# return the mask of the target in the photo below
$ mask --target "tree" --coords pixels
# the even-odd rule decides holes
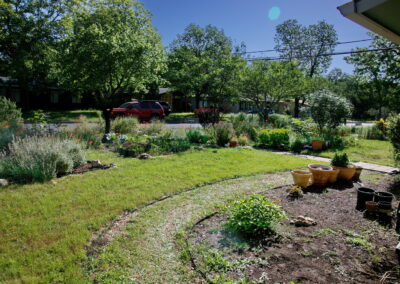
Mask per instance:
[[[160,80],[160,74],[164,68],[164,54],[159,35],[155,31],[151,23],[150,16],[140,2],[127,0],[104,0],[95,2],[75,14],[73,24],[68,32],[61,42],[57,68],[55,68],[55,74],[63,86],[75,91],[94,95],[97,105],[103,112],[106,133],[110,132],[110,110],[115,104],[129,98],[130,92],[144,90],[147,84]]]
[[[282,62],[276,61],[272,62],[264,61],[254,61],[243,72],[241,85],[242,96],[247,99],[253,102],[257,108],[263,120],[267,119],[268,114],[265,110],[269,108],[274,108],[280,101],[293,98],[296,93],[302,92],[302,90],[305,86],[304,75],[292,62]]]
[[[26,94],[29,89],[30,83],[34,81],[42,83],[46,81],[49,71],[51,63],[49,56],[50,51],[62,32],[62,21],[70,12],[73,5],[79,6],[80,1],[76,0],[62,0],[58,1],[50,0],[0,0],[0,74],[11,77],[17,80],[22,93]],[[28,100],[24,102],[25,107],[29,105],[29,96],[24,96]]]
[[[377,52],[354,53],[344,59],[349,63],[354,64],[355,67],[354,72],[358,81],[363,87],[363,91],[367,94],[369,102],[368,103],[370,106],[373,101],[373,106],[377,108],[377,118],[381,118],[383,107],[388,107],[392,110],[395,105],[398,111],[399,102],[396,97],[399,92],[400,72],[400,47],[376,35],[371,34],[369,35],[374,38],[369,47],[371,49],[385,49]],[[364,48],[359,48],[358,51],[367,50]]]
[[[334,129],[338,127],[341,123],[345,122],[346,118],[350,117],[352,109],[351,105],[346,98],[340,97],[332,93],[327,90],[322,90],[309,95],[309,109],[311,116],[317,125],[318,125],[319,133],[322,134],[325,127],[327,127],[330,129]]]
[[[232,42],[222,31],[213,26],[209,25],[203,28],[193,24],[186,28],[184,33],[178,36],[176,40],[171,44],[168,65],[169,69],[167,78],[173,88],[181,93],[186,94],[194,95],[196,103],[196,108],[198,108],[201,100],[205,95],[211,103],[217,106],[224,101],[233,99],[236,94],[236,84],[239,72],[244,67],[245,61],[240,57],[239,53],[233,56],[233,51],[239,51],[234,49]]]
[[[333,56],[326,55],[334,51],[337,43],[337,34],[333,26],[323,21],[307,27],[301,25],[295,20],[288,20],[277,26],[275,38],[275,47],[283,58],[298,65],[300,69],[304,71],[307,77],[311,79],[324,73],[330,65]],[[300,100],[302,105],[305,103],[305,97],[306,93],[295,95],[295,115],[297,118],[299,114]]]

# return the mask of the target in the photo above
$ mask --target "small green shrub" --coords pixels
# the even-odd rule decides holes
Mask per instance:
[[[11,143],[14,138],[22,138],[27,134],[23,126],[16,121],[13,120],[9,122],[4,122],[0,123],[0,150],[8,149],[7,148],[8,144]]]
[[[189,142],[195,144],[206,144],[209,139],[209,136],[202,133],[202,131],[198,129],[191,129],[186,132],[186,137]]]
[[[242,134],[243,135],[240,135],[237,139],[239,146],[246,146],[250,145],[250,140],[247,136]]]
[[[274,234],[276,231],[276,224],[281,220],[285,219],[286,215],[277,204],[269,201],[262,195],[258,194],[253,194],[247,199],[236,201],[229,205],[227,211],[229,216],[226,224],[228,228],[248,236],[252,236],[257,237],[266,234]]]
[[[271,123],[274,128],[289,128],[290,124],[291,126],[292,119],[291,117],[287,115],[277,114],[270,114],[268,117],[268,122]]]
[[[233,127],[231,123],[223,122],[219,122],[219,123],[212,127],[211,129],[211,133],[213,134],[215,142],[218,146],[224,147],[234,136],[234,131]]]
[[[112,120],[111,126],[111,130],[116,133],[125,134],[135,133],[137,131],[139,123],[138,119],[134,117],[117,117],[116,119]]]
[[[163,123],[159,121],[155,121],[151,123],[149,123],[141,124],[139,130],[140,134],[151,136],[155,136],[159,135],[166,130],[165,129],[164,123]]]
[[[21,110],[17,108],[16,104],[12,101],[3,96],[0,96],[0,122],[20,121],[22,119],[22,115]]]
[[[393,145],[394,151],[394,158],[397,164],[399,164],[400,162],[400,114],[396,114],[398,115],[391,115],[388,120],[387,132],[391,143]]]
[[[188,140],[183,138],[168,138],[158,137],[150,140],[151,146],[152,144],[151,148],[154,148],[154,144],[159,150],[160,154],[175,153],[182,152],[188,150],[191,146]]]
[[[331,162],[332,167],[333,166],[340,167],[344,167],[344,168],[348,167],[350,163],[348,157],[346,153],[335,153],[335,154]]]
[[[195,109],[194,113],[198,118],[199,122],[203,127],[204,128],[211,126],[209,125],[214,125],[218,123],[221,119],[221,115],[220,111],[216,108],[206,108],[202,107],[202,108]]]
[[[288,148],[289,144],[289,133],[288,129],[262,129],[258,134],[258,146],[265,148],[280,149],[284,150]]]
[[[43,182],[51,179],[55,177],[59,174],[63,174],[72,170],[73,168],[82,164],[86,161],[86,156],[79,143],[74,141],[65,139],[55,136],[33,136],[11,142],[9,146],[9,151],[0,153],[0,175],[20,183],[31,182]]]
[[[299,152],[303,151],[305,143],[304,144],[304,140],[299,137],[295,137],[291,142],[290,140],[290,146],[289,144],[290,151],[296,153],[301,153]]]

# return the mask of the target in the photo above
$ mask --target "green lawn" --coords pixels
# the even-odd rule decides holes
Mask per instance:
[[[48,183],[19,186],[15,185],[0,190],[0,282],[56,282],[79,283],[87,281],[85,246],[93,232],[126,210],[134,208],[165,195],[224,179],[266,172],[273,172],[303,167],[311,161],[294,157],[277,155],[270,152],[247,149],[209,149],[205,151],[189,152],[146,160],[122,158],[112,153],[95,151],[91,152],[91,158],[119,165],[114,169],[103,171],[95,171],[80,175],[65,177]]]
[[[101,111],[95,110],[72,110],[68,111],[43,111],[50,116],[49,119],[51,121],[67,121],[74,122],[79,120],[80,116],[84,116],[87,119],[91,121],[98,121],[99,117],[101,117]],[[26,119],[30,118],[32,116],[32,112],[27,112],[23,114],[23,118]]]
[[[352,146],[343,150],[349,155],[350,160],[354,162],[358,162],[359,161],[389,166],[395,166],[393,158],[393,149],[391,143],[387,141],[373,140],[369,140],[359,139],[356,146]],[[333,158],[335,151],[333,150],[328,150],[315,154],[323,157]]]

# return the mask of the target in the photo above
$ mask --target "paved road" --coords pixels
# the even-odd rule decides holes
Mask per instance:
[[[201,128],[201,125],[198,123],[182,123],[178,124],[165,124],[166,128],[172,129],[185,128]],[[76,127],[80,123],[64,123],[60,124],[62,128],[67,128],[71,129]],[[51,128],[55,128],[58,126],[55,124],[49,124],[49,127]],[[25,127],[29,127],[32,125],[29,123],[25,123]]]

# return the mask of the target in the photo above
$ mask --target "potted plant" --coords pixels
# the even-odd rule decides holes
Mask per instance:
[[[352,180],[356,170],[356,168],[351,166],[348,157],[346,153],[335,153],[335,154],[331,162],[331,166],[332,165],[334,169],[339,169],[338,179],[348,181]]]
[[[307,166],[312,174],[313,180],[313,184],[319,186],[325,186],[327,183],[332,171],[332,167],[324,165],[318,164],[311,164]]]
[[[315,150],[323,150],[325,147],[325,141],[324,139],[320,137],[317,137],[312,140],[312,149]]]
[[[291,171],[294,183],[302,188],[306,188],[309,184],[310,183],[310,179],[312,175],[310,172],[306,171],[294,170],[296,171]]]

